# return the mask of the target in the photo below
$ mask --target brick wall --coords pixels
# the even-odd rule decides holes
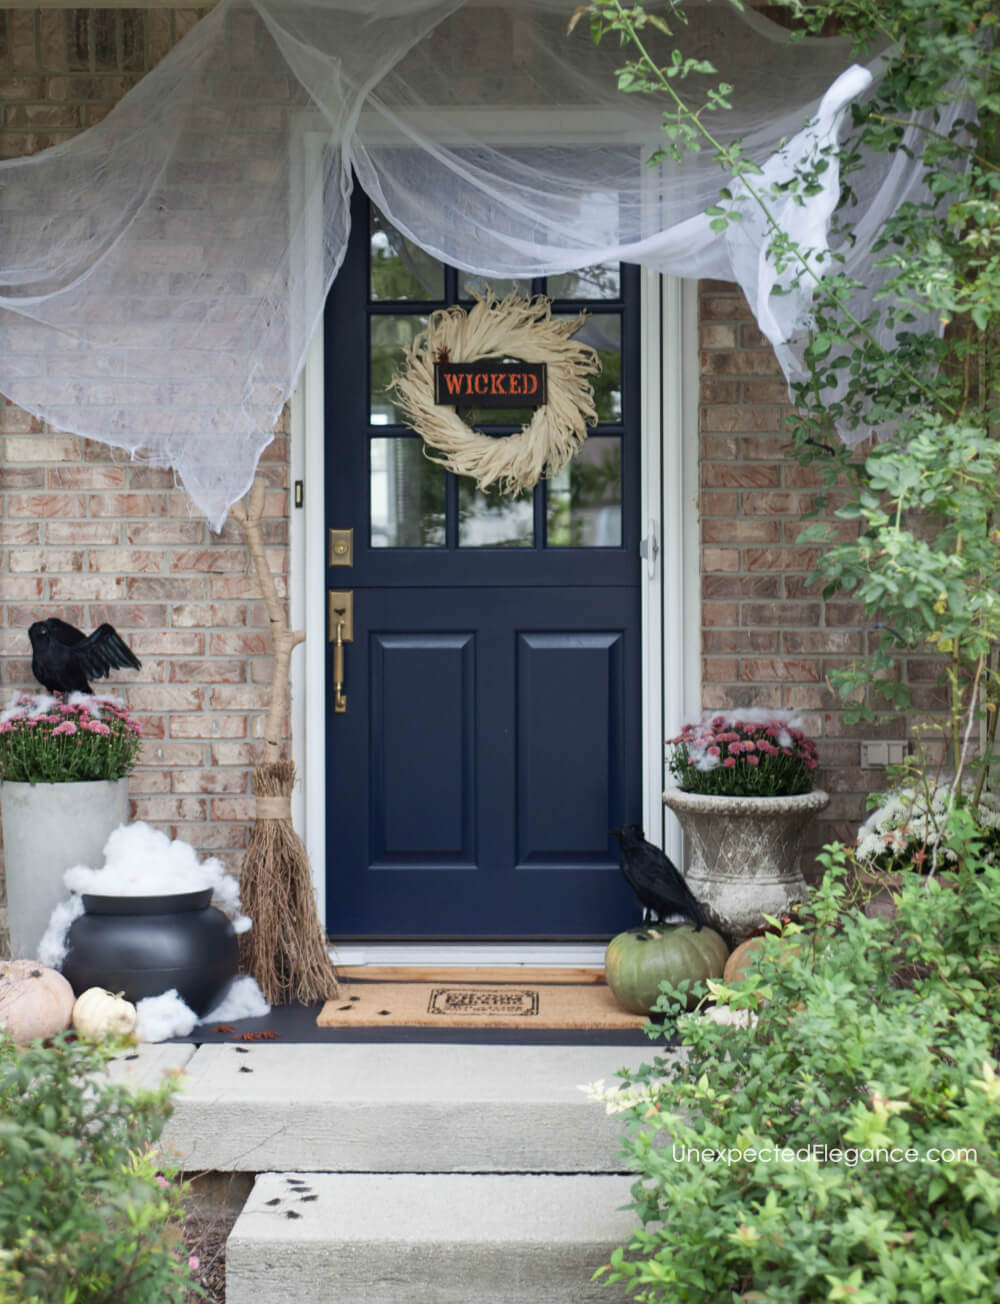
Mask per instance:
[[[821,822],[820,837],[851,841],[865,813],[865,794],[886,788],[886,771],[859,768],[861,738],[903,738],[907,723],[902,715],[886,728],[844,723],[841,699],[826,685],[828,671],[865,655],[869,634],[856,628],[866,620],[860,604],[843,600],[823,601],[818,589],[806,583],[818,555],[817,546],[798,543],[820,479],[790,457],[785,419],[788,412],[787,389],[769,345],[756,328],[748,305],[736,286],[705,281],[700,298],[701,412],[701,499],[703,630],[702,680],[704,709],[751,707],[793,709],[802,713],[807,731],[819,741],[823,782],[833,799]],[[834,522],[841,538],[854,526]],[[830,511],[838,505],[837,495],[830,495]]]

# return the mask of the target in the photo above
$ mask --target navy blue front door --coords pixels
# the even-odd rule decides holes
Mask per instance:
[[[352,531],[353,564],[329,567],[328,588],[353,594],[353,640],[343,648],[345,711],[335,712],[331,651],[327,695],[328,931],[339,939],[601,939],[638,920],[637,908],[619,873],[611,826],[641,818],[638,271],[626,265],[588,269],[520,287],[550,295],[557,315],[591,314],[580,337],[600,351],[604,370],[595,385],[600,420],[577,459],[559,475],[517,500],[484,494],[425,458],[421,439],[402,423],[388,386],[404,344],[424,327],[429,311],[468,298],[478,279],[443,266],[406,240],[356,192],[350,250],[326,312],[326,520],[330,531]],[[479,412],[466,418],[496,437],[519,427],[529,414]],[[512,284],[492,283],[498,295]]]

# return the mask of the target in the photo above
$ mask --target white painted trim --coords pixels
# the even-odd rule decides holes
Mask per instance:
[[[642,717],[642,825],[648,839],[661,844],[663,827],[662,793],[664,632],[663,613],[663,575],[672,560],[664,554],[664,519],[662,446],[664,437],[663,408],[662,301],[661,276],[643,268],[640,281],[641,403],[641,446],[640,533],[649,554],[638,562],[641,568]]]
[[[571,943],[565,944],[463,942],[430,944],[388,943],[347,943],[333,947],[332,956],[336,964],[342,966],[372,965],[497,966],[503,965],[518,966],[587,967],[604,968],[605,947],[600,944]]]

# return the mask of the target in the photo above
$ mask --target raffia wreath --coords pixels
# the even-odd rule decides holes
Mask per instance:
[[[405,352],[403,367],[390,383],[407,423],[423,437],[425,456],[455,473],[473,478],[482,492],[496,485],[502,493],[516,494],[532,488],[543,475],[554,475],[574,457],[587,438],[587,427],[598,421],[592,388],[586,377],[600,373],[601,365],[595,349],[571,339],[587,319],[585,312],[570,320],[552,319],[549,299],[540,295],[529,299],[514,293],[498,301],[489,291],[468,311],[458,305],[431,313],[427,329],[415,338]],[[453,408],[434,404],[434,362],[470,362],[507,356],[526,362],[547,364],[547,400],[518,434],[494,439],[471,428]]]

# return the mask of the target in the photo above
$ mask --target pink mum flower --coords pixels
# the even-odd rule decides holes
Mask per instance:
[[[734,757],[730,756],[725,759],[722,764],[724,768],[735,768],[737,763]]]
[[[744,759],[746,764],[750,766],[755,767],[759,765],[759,757],[754,754],[747,754]]]
[[[92,733],[105,736],[109,735],[111,731],[107,725],[100,721],[89,721],[83,723],[83,728]]]
[[[73,735],[77,733],[77,726],[69,721],[65,721],[52,729],[53,736],[58,735]]]

